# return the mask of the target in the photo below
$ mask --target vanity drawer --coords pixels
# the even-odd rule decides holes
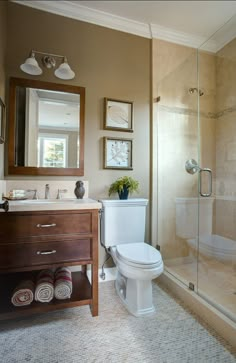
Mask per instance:
[[[90,212],[74,213],[70,211],[70,213],[52,214],[54,213],[32,214],[17,215],[16,213],[0,213],[0,243],[3,243],[7,240],[12,240],[12,238],[19,238],[31,236],[53,235],[64,234],[88,234],[92,233],[92,218]]]
[[[4,244],[0,245],[0,263],[1,269],[23,267],[57,263],[91,260],[92,256],[91,240],[89,239],[77,239],[65,241],[55,241],[43,243],[30,243]]]

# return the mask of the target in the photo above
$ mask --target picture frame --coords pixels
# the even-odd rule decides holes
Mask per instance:
[[[131,101],[125,101],[109,98],[104,98],[104,129],[108,130],[119,131],[129,132],[133,132],[133,102]]]
[[[5,141],[5,133],[6,127],[5,110],[5,105],[1,98],[0,99],[0,144],[4,143]]]
[[[132,156],[133,140],[131,139],[122,138],[104,137],[104,169],[125,170],[133,170],[132,160]]]

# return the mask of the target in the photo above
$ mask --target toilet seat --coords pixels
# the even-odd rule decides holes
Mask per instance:
[[[163,264],[162,259],[160,252],[153,247],[146,243],[132,243],[130,244],[122,244],[116,246],[116,255],[119,260],[125,263],[130,266],[143,269],[152,269],[158,267]]]

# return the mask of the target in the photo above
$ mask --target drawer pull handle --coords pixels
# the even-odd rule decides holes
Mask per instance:
[[[37,224],[38,229],[39,228],[43,228],[54,227],[57,225],[54,223],[50,224]]]
[[[56,253],[56,250],[48,250],[44,251],[37,251],[37,255],[48,255]]]

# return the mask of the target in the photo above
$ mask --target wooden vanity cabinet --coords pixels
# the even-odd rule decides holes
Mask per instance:
[[[98,209],[84,209],[82,210],[69,210],[22,212],[0,212],[0,320],[35,313],[70,307],[85,305],[90,305],[92,316],[98,316]],[[63,266],[77,266],[81,264],[81,271],[72,272],[73,286],[73,291],[70,299],[64,300],[58,300],[54,299],[49,303],[45,303],[33,302],[30,306],[14,307],[11,302],[12,293],[14,289],[20,281],[28,277],[35,277],[40,270],[49,268],[52,269]],[[91,265],[91,284],[87,276],[87,265]]]

